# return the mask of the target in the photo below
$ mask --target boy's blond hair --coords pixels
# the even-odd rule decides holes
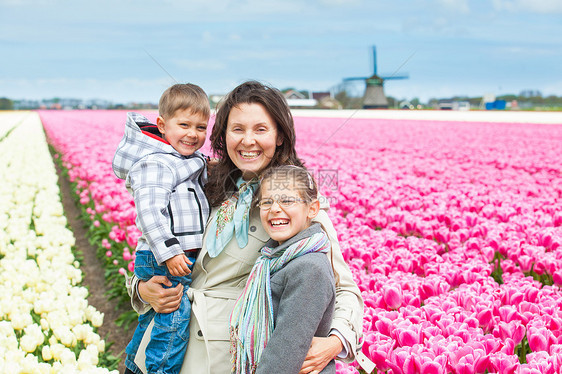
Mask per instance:
[[[194,84],[188,83],[183,84],[175,84],[165,90],[160,99],[159,104],[159,115],[165,119],[172,117],[177,110],[183,110],[187,109],[191,110],[193,114],[200,114],[206,117],[210,117],[210,107],[208,97],[202,88]]]

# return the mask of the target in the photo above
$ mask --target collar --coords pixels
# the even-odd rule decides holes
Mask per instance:
[[[314,222],[307,228],[286,241],[283,244],[279,245],[278,242],[271,239],[265,245],[273,249],[271,254],[275,254],[283,251],[293,244],[299,241],[307,238],[315,234],[323,232],[322,228],[320,223]]]

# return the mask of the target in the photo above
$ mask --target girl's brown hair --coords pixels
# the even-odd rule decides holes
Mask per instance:
[[[282,93],[278,90],[256,81],[247,81],[234,88],[229,94],[225,96],[219,105],[210,138],[212,151],[219,160],[218,164],[214,166],[206,186],[206,193],[211,206],[218,206],[228,198],[237,190],[236,182],[243,172],[237,168],[227,154],[226,141],[226,132],[230,113],[232,109],[243,104],[261,104],[273,119],[277,129],[278,137],[282,140],[282,144],[278,146],[267,168],[283,165],[305,166],[296,154],[295,145],[296,139],[293,119],[288,105]]]
[[[282,165],[280,166],[268,168],[263,174],[260,179],[260,192],[257,199],[261,198],[261,188],[265,183],[269,183],[272,186],[276,186],[290,190],[294,190],[298,191],[299,196],[308,203],[312,202],[318,198],[318,189],[317,184],[313,177],[305,168],[291,165]]]

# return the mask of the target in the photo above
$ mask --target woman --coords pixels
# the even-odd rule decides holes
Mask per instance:
[[[251,204],[257,177],[268,168],[286,164],[302,166],[302,161],[296,156],[294,123],[286,102],[279,90],[251,81],[240,85],[227,95],[218,110],[210,139],[212,148],[219,160],[211,173],[206,191],[212,210],[205,232],[204,245],[193,268],[193,280],[188,294],[193,303],[190,327],[190,340],[181,373],[229,373],[231,369],[229,346],[229,318],[235,302],[245,286],[247,278],[263,246],[270,239],[260,224],[259,209]],[[342,256],[335,231],[326,211],[322,210],[315,220],[320,223],[328,234],[332,247],[329,253],[336,280],[336,304],[331,335],[326,338],[315,338],[300,373],[313,373],[321,371],[334,357],[339,356],[351,361],[357,356],[362,330],[363,302],[360,293]],[[181,285],[175,288],[163,288],[162,285],[170,285],[165,277],[154,277],[145,283],[133,278],[128,285],[134,308],[141,313],[151,306],[160,314],[175,310],[181,301],[182,293]],[[142,343],[135,363],[143,367]]]

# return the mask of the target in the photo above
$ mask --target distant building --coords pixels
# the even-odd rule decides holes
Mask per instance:
[[[316,106],[318,102],[314,99],[309,99],[302,93],[298,91],[294,90],[287,90],[284,94],[288,104],[292,108],[312,108]]]
[[[329,98],[333,98],[332,93],[330,92],[313,92],[312,94],[312,98],[318,101],[320,101],[325,98],[327,97]]]

